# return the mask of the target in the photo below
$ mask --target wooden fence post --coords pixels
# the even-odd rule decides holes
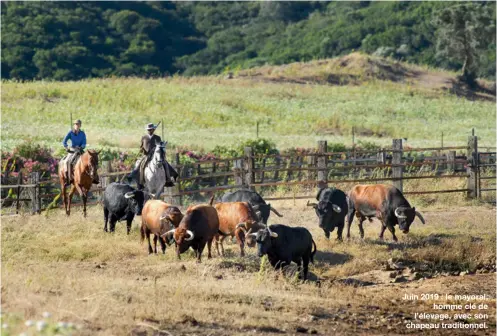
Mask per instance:
[[[244,148],[245,158],[245,182],[249,189],[253,190],[252,184],[255,183],[255,176],[254,172],[255,164],[253,156],[253,152],[251,147],[246,147]]]
[[[19,172],[18,175],[17,185],[16,206],[16,214],[18,214],[20,209],[20,202],[21,190],[21,186],[23,183],[23,181],[22,172]]]
[[[278,169],[280,168],[281,163],[281,159],[278,155],[276,158],[275,156],[275,167],[276,169],[274,173],[273,179],[276,183],[279,179],[279,173]]]
[[[455,171],[456,166],[455,162],[456,156],[456,151],[448,151],[446,157],[447,161],[447,172],[450,173],[454,173]]]
[[[233,169],[235,173],[235,185],[243,188],[245,186],[244,169],[244,160],[242,159],[238,159],[234,161]]]
[[[468,161],[467,166],[468,179],[467,184],[467,189],[469,189],[467,193],[467,198],[476,198],[478,194],[477,191],[477,179],[478,159],[478,155],[477,136],[474,136],[474,132],[473,135],[468,137],[468,141],[467,158]]]
[[[34,184],[36,186],[32,188],[30,188],[31,204],[32,214],[39,213],[41,212],[41,200],[40,195],[39,176],[39,172],[32,172],[30,175],[30,184]]]
[[[307,167],[309,168],[313,168],[315,165],[314,161],[315,162],[314,158],[316,158],[313,156],[307,156]],[[310,170],[308,170],[307,173],[307,179],[308,181],[316,179],[314,171]]]
[[[317,158],[318,175],[317,173],[318,188],[323,188],[327,187],[327,156],[325,155],[319,155]],[[323,140],[322,141],[318,141],[318,148],[317,152],[320,154],[328,152],[327,151],[327,141]]]
[[[181,206],[183,205],[181,191],[181,174],[182,170],[179,169],[180,161],[179,153],[175,153],[175,159],[172,165],[171,165],[178,173],[178,177],[173,187],[169,187],[165,188],[165,201],[168,203]]]
[[[393,139],[393,143],[392,145],[393,149],[392,158],[392,164],[394,165],[398,164],[402,164],[402,139]],[[403,183],[402,179],[403,175],[403,167],[401,166],[395,166],[393,167],[392,168],[392,177],[396,178],[400,178],[399,180],[395,180],[394,179],[393,184],[399,191],[403,192]]]

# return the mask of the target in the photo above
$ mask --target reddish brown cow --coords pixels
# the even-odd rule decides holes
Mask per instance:
[[[184,216],[178,208],[160,200],[150,200],[145,203],[142,212],[141,239],[142,243],[146,236],[147,237],[149,249],[149,254],[153,253],[157,253],[157,240],[160,239],[161,248],[163,253],[165,253],[166,246],[164,237],[159,237],[164,234],[169,230],[178,226]],[[150,234],[154,234],[154,248],[152,251],[150,240]]]
[[[246,239],[249,246],[252,247],[256,244],[249,234],[252,232],[256,232],[265,226],[259,223],[259,219],[257,215],[250,204],[246,202],[228,202],[226,203],[217,203],[215,207],[218,213],[219,219],[219,230],[224,233],[221,239],[218,238],[222,235],[216,235],[216,249],[219,255],[219,243],[221,246],[222,255],[224,256],[224,252],[223,241],[227,236],[236,237],[238,245],[240,246],[241,256],[244,256],[244,243]]]
[[[172,233],[176,244],[176,250],[178,259],[180,259],[180,254],[183,253],[192,247],[197,258],[197,262],[201,263],[201,255],[207,243],[208,249],[208,258],[212,258],[211,251],[212,241],[219,232],[219,219],[216,209],[210,205],[206,204],[202,204],[189,207],[187,210],[178,227],[167,232],[161,235],[163,238]]]
[[[367,218],[371,221],[371,217],[377,217],[382,223],[382,228],[379,237],[381,240],[387,227],[392,234],[394,241],[397,241],[394,227],[397,223],[404,234],[409,232],[409,228],[416,216],[420,219],[424,225],[425,222],[421,214],[413,207],[411,207],[409,203],[398,189],[391,185],[379,184],[375,185],[356,185],[349,193],[348,208],[349,206],[347,238],[350,238],[350,228],[355,212],[359,222],[359,227],[361,238],[364,238],[364,231],[362,225],[363,221]]]

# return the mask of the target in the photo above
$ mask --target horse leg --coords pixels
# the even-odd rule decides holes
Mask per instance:
[[[86,207],[87,203],[87,194],[85,191],[82,195],[83,205],[83,214],[85,219],[87,216],[87,211]]]
[[[66,210],[66,215],[69,216],[70,214],[72,198],[76,188],[75,187],[74,185],[71,185],[71,188],[68,195],[68,198]]]
[[[66,212],[66,215],[69,216],[68,212],[67,211],[67,197],[65,183],[64,178],[61,177],[60,179],[61,189],[61,195],[63,200],[64,208]]]

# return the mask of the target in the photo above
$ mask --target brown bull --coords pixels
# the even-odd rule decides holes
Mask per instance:
[[[208,258],[212,258],[211,251],[212,241],[219,232],[219,219],[216,209],[210,205],[204,204],[189,207],[177,228],[171,230],[161,235],[162,237],[166,237],[170,234],[173,234],[173,237],[176,243],[176,251],[178,259],[180,259],[180,254],[183,253],[192,247],[197,258],[197,262],[201,263],[201,255],[207,243],[208,249]]]
[[[256,232],[266,226],[259,224],[259,217],[248,202],[228,202],[226,203],[217,203],[215,207],[217,211],[219,219],[219,230],[225,234],[223,235],[216,235],[216,249],[219,255],[219,243],[221,246],[222,255],[224,256],[223,240],[228,236],[235,236],[238,244],[240,246],[241,256],[245,256],[244,249],[245,240],[247,240],[247,245],[251,247],[255,246],[255,242],[250,235],[251,232]]]
[[[157,253],[157,241],[159,238],[160,241],[162,252],[165,253],[166,247],[165,238],[160,236],[164,234],[169,230],[178,226],[184,216],[178,208],[160,200],[150,200],[145,203],[142,212],[142,222],[140,230],[141,234],[141,239],[142,243],[146,236],[147,237],[149,254],[153,253]],[[154,235],[154,248],[153,250],[150,241],[150,234]]]
[[[395,234],[394,226],[398,224],[403,233],[408,233],[410,227],[416,216],[425,224],[425,222],[421,214],[413,207],[409,203],[398,189],[391,185],[379,184],[375,185],[357,185],[349,192],[348,207],[349,205],[348,219],[347,238],[350,238],[350,227],[355,213],[359,221],[359,227],[361,238],[364,238],[364,232],[362,224],[367,217],[370,222],[372,217],[376,217],[382,222],[382,226],[379,238],[383,239],[384,232],[387,227],[392,234],[394,241],[398,240]]]

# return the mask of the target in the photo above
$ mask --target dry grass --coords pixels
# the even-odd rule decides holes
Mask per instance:
[[[359,241],[357,225],[352,226],[352,241],[343,243],[326,240],[317,226],[314,212],[305,206],[305,201],[273,202],[284,217],[281,222],[310,228],[318,247],[315,265],[311,266],[311,281],[301,284],[292,273],[285,275],[260,267],[254,250],[249,248],[247,258],[239,258],[236,244],[226,246],[228,257],[223,259],[214,254],[214,259],[196,265],[192,253],[184,255],[179,262],[169,248],[164,256],[148,256],[145,244],[140,246],[136,219],[131,236],[126,236],[124,224],[119,224],[115,234],[104,234],[101,206],[92,207],[85,221],[78,210],[68,219],[58,210],[47,215],[10,217],[2,217],[2,303],[3,321],[8,321],[11,334],[22,332],[24,319],[38,319],[43,311],[52,312],[54,321],[73,321],[84,328],[76,333],[84,335],[163,335],[156,330],[166,330],[174,335],[240,335],[252,332],[271,334],[295,333],[297,326],[322,334],[380,334],[409,332],[404,328],[405,318],[416,312],[429,310],[430,303],[401,302],[404,293],[419,292],[433,292],[495,295],[495,274],[437,278],[405,284],[391,284],[357,288],[341,284],[333,280],[381,269],[384,262],[390,258],[427,262],[434,269],[473,270],[483,264],[495,263],[495,209],[481,206],[451,208],[447,210],[432,208],[422,210],[428,224],[414,223],[410,235],[398,234],[400,242],[394,245],[387,231],[386,242],[376,241],[380,223],[365,224],[366,241]],[[495,332],[495,321],[492,317],[489,332]],[[495,301],[491,301],[490,315],[495,313]]]

